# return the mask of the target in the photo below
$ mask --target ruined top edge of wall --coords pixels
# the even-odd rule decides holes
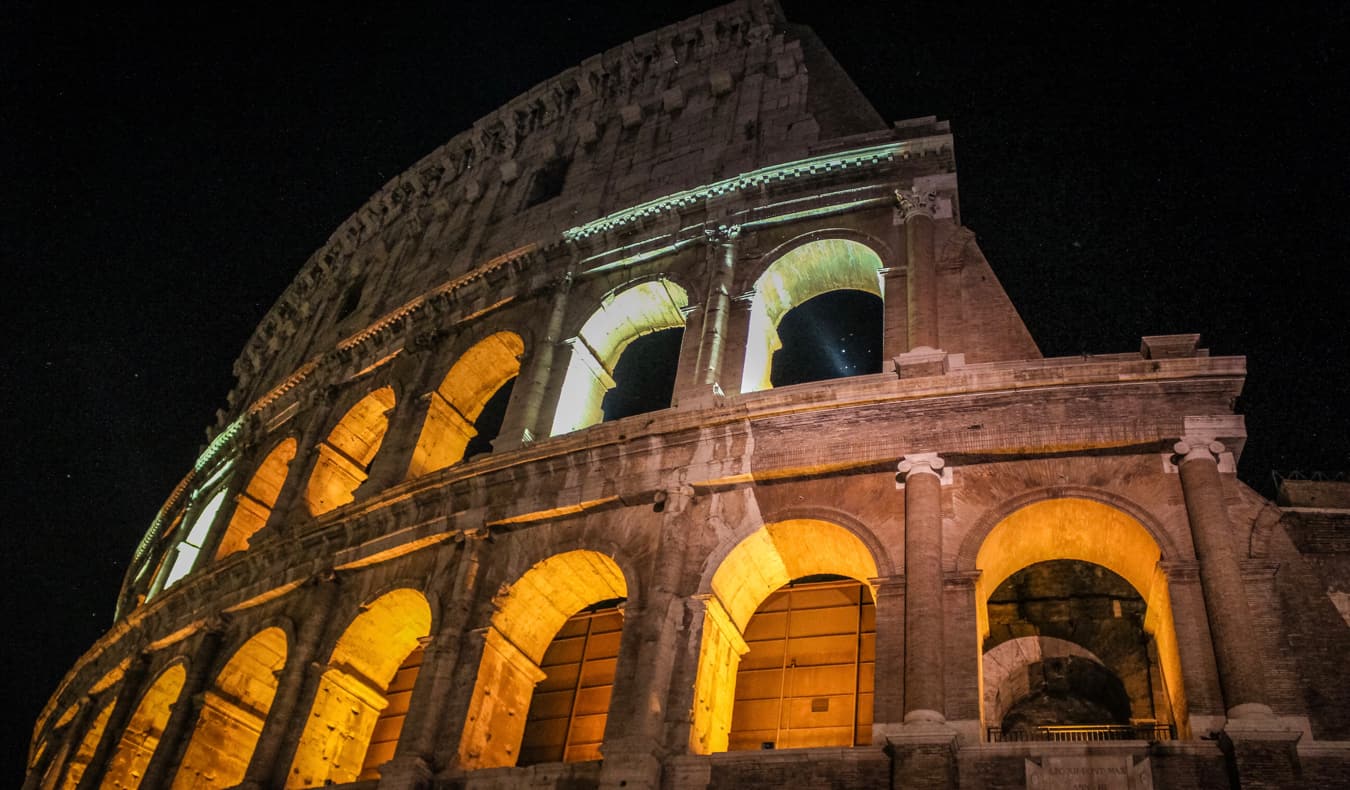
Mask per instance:
[[[807,28],[789,25],[774,0],[738,0],[615,46],[537,85],[452,138],[392,180],[349,217],[309,259],[254,332],[233,366],[237,384],[212,433],[219,430],[251,399],[286,377],[299,361],[294,350],[314,343],[313,331],[327,305],[372,267],[388,269],[431,229],[441,234],[439,245],[454,249],[455,259],[434,261],[439,274],[452,276],[487,258],[527,244],[552,240],[564,229],[615,210],[763,164],[794,159],[815,150],[826,127],[844,137],[872,127],[875,111],[851,114],[844,125],[816,121],[833,111],[829,103],[808,95],[808,59],[832,87],[849,80]],[[571,167],[559,197],[538,205],[522,197],[547,164],[561,160]],[[424,260],[398,266],[398,278],[415,278],[430,268]],[[388,282],[381,286],[407,294],[426,283]]]

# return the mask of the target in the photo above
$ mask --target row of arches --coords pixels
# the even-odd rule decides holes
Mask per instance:
[[[751,392],[785,385],[877,372],[881,370],[882,308],[881,257],[875,249],[853,239],[816,238],[789,245],[757,278],[751,301],[740,391]],[[378,386],[349,406],[314,446],[300,500],[309,516],[320,516],[353,501],[370,474],[398,408],[415,410],[421,419],[400,479],[423,476],[490,450],[503,425],[526,352],[525,340],[516,332],[501,330],[480,338],[459,355],[435,387],[414,405],[400,404],[393,385]],[[548,435],[569,433],[599,423],[670,406],[692,301],[685,288],[667,277],[656,277],[622,285],[609,292],[565,345],[568,354]],[[287,436],[271,447],[243,486],[232,489],[234,509],[226,508],[226,479],[170,531],[162,552],[164,560],[148,581],[149,596],[174,584],[196,567],[247,549],[253,536],[266,525],[299,458],[305,458],[296,436]],[[230,512],[217,541],[209,541],[224,509]]]
[[[1075,715],[1107,720],[1068,723],[1182,722],[1186,705],[1159,542],[1132,516],[1095,500],[1062,497],[1026,505],[1003,519],[984,536],[976,556],[975,617],[980,655],[969,657],[968,669],[981,675],[984,723],[1012,732]],[[877,639],[896,627],[896,612],[875,539],[860,528],[807,517],[766,524],[712,557],[690,605],[700,610],[687,749],[692,753],[870,744],[878,690],[901,682],[895,666],[878,667]],[[472,631],[482,650],[464,653],[476,666],[455,753],[462,769],[601,759],[616,678],[644,670],[621,665],[631,598],[642,598],[639,579],[613,555],[592,549],[572,549],[544,557],[496,591],[487,621]],[[396,749],[436,617],[425,592],[399,586],[362,605],[328,652],[286,775],[289,789],[374,778]],[[241,781],[289,654],[286,631],[272,626],[249,638],[224,665],[209,688],[172,787],[229,787]],[[175,662],[149,684],[119,740],[104,786],[135,788],[184,681],[183,665]],[[1009,616],[1013,608],[1054,607],[1037,588],[1064,588],[1085,607],[1108,603],[1093,632],[1111,637],[1094,641],[1042,612]],[[72,788],[101,733],[97,719],[71,759],[64,786]],[[1137,678],[1126,671],[1131,638],[1139,643],[1144,665]]]

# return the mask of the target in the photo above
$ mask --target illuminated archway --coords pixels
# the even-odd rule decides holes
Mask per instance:
[[[331,655],[285,783],[285,788],[306,788],[357,781],[367,766],[367,753],[381,712],[389,705],[387,693],[399,669],[430,632],[431,612],[425,597],[418,591],[404,588],[389,592],[365,606],[339,639]]]
[[[454,464],[463,459],[470,442],[478,433],[475,424],[487,404],[499,390],[519,374],[521,356],[524,352],[524,343],[518,335],[510,332],[498,332],[478,342],[459,357],[436,390],[431,393],[426,418],[413,453],[407,477],[416,477]]]
[[[574,339],[568,341],[572,351],[550,434],[559,435],[602,422],[602,402],[607,391],[614,387],[614,371],[621,355],[636,338],[658,331],[685,327],[684,311],[688,304],[688,296],[683,288],[666,278],[641,283],[610,294],[587,320]]]
[[[859,242],[840,238],[813,241],[794,248],[772,263],[755,282],[741,388],[741,392],[753,392],[772,388],[770,377],[774,353],[783,345],[778,333],[779,322],[791,309],[825,293],[848,290],[861,291],[884,299],[880,278],[882,260],[873,249]],[[877,326],[878,336],[882,328]]]
[[[226,492],[222,489],[216,492],[197,514],[191,526],[182,537],[177,539],[172,552],[173,557],[168,572],[161,585],[160,589],[167,589],[190,573],[197,562],[201,549],[225,501]],[[183,530],[181,524],[177,530]]]
[[[101,787],[122,790],[136,790],[162,736],[173,706],[179,698],[186,676],[183,664],[175,664],[162,672],[142,697],[121,735],[116,750],[111,759]]]
[[[981,645],[989,633],[987,601],[1002,582],[1024,567],[1048,560],[1076,560],[1099,565],[1119,575],[1135,589],[1147,605],[1142,629],[1156,641],[1160,673],[1173,717],[1179,729],[1184,728],[1188,713],[1167,580],[1159,562],[1163,553],[1157,541],[1138,520],[1116,508],[1093,500],[1067,497],[1039,501],[1020,508],[998,522],[981,543],[974,564],[982,572],[976,584],[977,618]]]
[[[867,585],[869,595],[875,597],[870,581],[878,576],[876,559],[856,534],[836,524],[812,519],[794,519],[766,525],[745,538],[724,557],[710,581],[711,594],[706,597],[701,650],[695,685],[695,702],[689,748],[699,754],[727,750],[734,709],[736,678],[742,656],[749,650],[744,634],[753,614],[771,594],[798,578],[822,575],[844,576]]]
[[[69,759],[61,786],[63,790],[76,790],[100,741],[113,708],[113,701],[105,703],[88,726],[76,749]]]
[[[307,485],[305,501],[311,515],[318,516],[353,501],[356,488],[367,479],[367,472],[382,442],[388,427],[388,414],[395,406],[395,394],[391,387],[386,386],[367,395],[348,410],[329,435],[318,447],[319,456]]]
[[[217,549],[216,560],[249,548],[249,539],[266,524],[286,478],[290,465],[297,453],[297,442],[293,437],[281,442],[268,453],[237,500],[236,508]]]
[[[551,642],[571,617],[594,604],[628,597],[628,586],[621,570],[612,558],[594,551],[577,550],[549,557],[533,566],[494,600],[497,609],[484,633],[485,643],[459,748],[460,766],[467,769],[515,765],[517,761],[534,688],[547,674],[539,667]]]
[[[272,627],[258,633],[235,652],[204,696],[202,709],[172,785],[176,789],[232,787],[243,781],[245,772],[277,688],[277,673],[283,668],[287,652],[286,635],[280,628]]]

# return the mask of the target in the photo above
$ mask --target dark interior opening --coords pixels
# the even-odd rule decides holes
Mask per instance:
[[[778,329],[782,347],[774,353],[770,375],[771,385],[776,387],[880,372],[883,317],[883,301],[875,295],[858,290],[840,290],[819,295],[788,311],[781,319]]]
[[[486,403],[473,425],[477,433],[466,445],[464,457],[467,460],[479,454],[492,452],[492,442],[500,434],[506,409],[516,378],[512,378],[503,384]]]
[[[615,386],[605,394],[601,406],[604,422],[670,407],[674,386],[684,328],[676,327],[647,334],[631,342],[621,355],[614,369]]]

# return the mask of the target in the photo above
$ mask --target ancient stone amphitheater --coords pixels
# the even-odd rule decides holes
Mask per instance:
[[[134,554],[113,628],[72,668],[35,725],[26,787],[471,788],[971,788],[1330,787],[1350,785],[1349,616],[1350,498],[1335,485],[1293,486],[1276,506],[1234,478],[1246,431],[1232,405],[1246,376],[1242,357],[1210,357],[1194,335],[1144,337],[1137,353],[1043,359],[961,217],[951,129],[933,117],[886,124],[809,30],[789,23],[772,1],[742,0],[628,42],[536,86],[412,166],[359,209],[306,264],[257,329],[236,363],[237,385],[205,451],[170,496]]]

